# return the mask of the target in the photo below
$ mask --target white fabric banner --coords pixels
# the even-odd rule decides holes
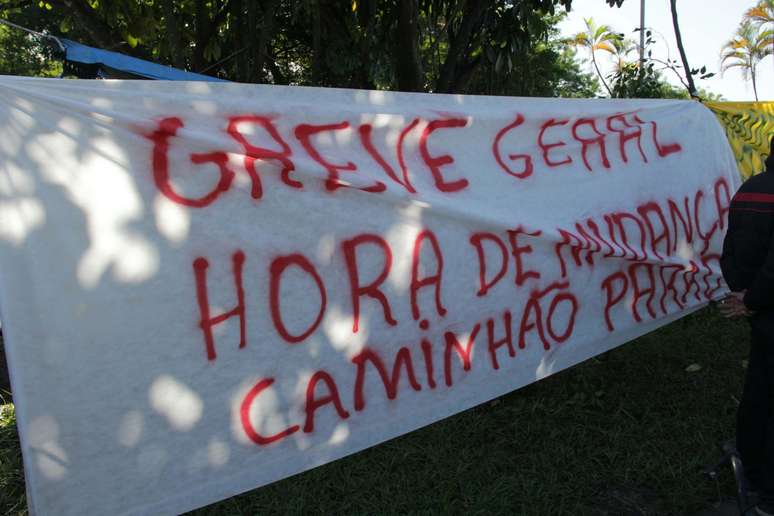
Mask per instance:
[[[192,509],[336,459],[433,422],[523,386],[610,349],[684,315],[725,293],[718,264],[729,199],[740,183],[732,153],[712,112],[692,101],[526,99],[204,83],[50,80],[2,77],[0,87],[0,302],[32,511],[56,515],[170,513]]]

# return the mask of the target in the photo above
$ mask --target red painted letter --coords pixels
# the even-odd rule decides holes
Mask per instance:
[[[588,118],[580,118],[573,124],[572,131],[573,137],[582,144],[581,152],[583,161],[589,172],[593,170],[587,158],[587,152],[590,146],[595,145],[599,146],[602,164],[606,168],[610,168],[610,163],[607,156],[605,141],[605,134],[601,133],[597,128],[594,119]],[[583,125],[588,125],[597,136],[589,138],[578,135],[578,128]]]
[[[307,385],[305,409],[306,415],[305,423],[303,431],[310,434],[314,429],[314,416],[317,409],[327,404],[332,402],[338,414],[341,419],[347,419],[350,415],[343,407],[341,402],[336,384],[332,377],[326,371],[317,371],[310,379]],[[324,382],[328,390],[329,394],[321,398],[315,398],[315,390],[318,380]]]
[[[206,352],[208,360],[215,360],[216,356],[212,327],[234,316],[238,316],[240,321],[240,341],[239,348],[244,348],[246,344],[246,327],[244,293],[242,285],[242,270],[246,255],[241,251],[236,251],[232,257],[234,278],[237,297],[237,304],[234,309],[214,317],[210,315],[206,277],[206,273],[209,263],[205,258],[201,257],[195,259],[193,263],[198,303],[201,317],[199,325],[204,335]]]
[[[308,259],[300,254],[277,257],[272,262],[270,268],[270,309],[273,322],[276,329],[282,338],[291,344],[303,341],[314,332],[322,320],[326,307],[327,300],[326,291],[322,280],[314,267]],[[290,335],[282,319],[280,300],[281,277],[286,268],[294,264],[307,273],[315,282],[318,288],[321,300],[320,307],[316,320],[301,335]]]
[[[468,180],[463,178],[453,181],[446,181],[441,172],[441,167],[454,162],[453,156],[447,154],[438,156],[431,156],[427,148],[427,139],[434,131],[444,128],[458,128],[467,126],[467,119],[458,118],[448,119],[434,120],[428,123],[420,136],[419,147],[422,158],[430,169],[434,179],[436,187],[442,192],[453,192],[461,190],[468,186]]]
[[[398,150],[399,162],[401,165],[404,177],[402,182],[392,167],[377,150],[373,144],[371,134],[373,129],[371,124],[363,124],[358,127],[361,143],[368,153],[381,167],[392,180],[406,189],[409,193],[416,193],[408,178],[408,172],[403,162],[400,147]],[[399,144],[402,145],[402,137]]]
[[[626,152],[626,143],[631,140],[635,140],[640,154],[644,162],[648,162],[647,158],[642,149],[641,140],[642,128],[638,125],[631,125],[626,119],[626,114],[622,113],[608,117],[607,122],[607,129],[613,132],[617,132],[619,135],[618,145],[621,156],[624,163],[628,163],[628,158]],[[612,121],[617,120],[621,122],[622,127],[618,128],[613,127]],[[627,129],[632,129],[628,133]]]
[[[342,187],[349,186],[339,181],[339,171],[354,171],[358,168],[351,161],[344,164],[337,164],[331,163],[324,158],[312,143],[311,137],[322,132],[348,129],[350,126],[349,122],[344,121],[337,124],[316,125],[304,124],[299,125],[294,129],[294,134],[310,157],[326,169],[328,173],[328,177],[325,183],[327,190],[332,191]],[[374,185],[360,189],[369,192],[382,192],[387,188],[383,183],[378,182]]]
[[[366,362],[369,361],[374,365],[383,383],[388,399],[392,400],[396,398],[401,369],[401,364],[405,368],[409,383],[414,390],[421,391],[421,386],[417,381],[414,372],[410,351],[406,347],[402,347],[396,355],[391,374],[388,376],[387,370],[379,355],[373,350],[369,348],[365,348],[351,360],[357,367],[356,377],[354,391],[354,402],[355,410],[360,411],[365,407],[364,391],[365,373]]]
[[[682,149],[681,145],[677,143],[663,144],[663,145],[658,141],[657,134],[657,125],[655,121],[650,121],[648,122],[652,127],[652,139],[655,146],[660,157],[664,157],[673,153],[680,152]],[[642,120],[635,113],[634,118],[640,124],[646,123]]]
[[[359,328],[360,304],[360,297],[366,295],[380,302],[382,306],[386,322],[391,325],[396,325],[397,321],[393,318],[388,300],[385,295],[379,288],[388,276],[392,265],[392,254],[389,246],[385,240],[375,234],[363,234],[342,243],[342,249],[346,263],[350,281],[354,320],[353,327],[353,333],[357,333]],[[384,257],[384,264],[378,277],[369,284],[362,286],[360,282],[360,277],[357,262],[357,246],[367,243],[373,244],[381,249]]]
[[[572,158],[568,154],[562,161],[552,161],[549,157],[549,152],[553,148],[567,145],[564,141],[560,141],[548,144],[544,142],[544,138],[546,130],[552,127],[565,125],[570,121],[566,119],[562,120],[550,119],[542,125],[538,137],[538,144],[542,151],[544,162],[551,167],[555,167],[570,163],[572,162]]]
[[[491,288],[506,274],[508,261],[506,246],[499,237],[492,233],[486,232],[476,233],[470,237],[470,242],[476,249],[479,262],[479,271],[480,287],[476,295],[479,297],[485,296],[490,288]],[[499,271],[494,276],[491,281],[486,282],[486,266],[487,262],[483,244],[483,240],[488,240],[496,244],[501,253],[501,263]]]
[[[503,315],[503,322],[505,333],[505,337],[499,341],[495,341],[494,333],[495,319],[487,319],[488,348],[493,368],[497,370],[499,366],[496,354],[497,349],[503,346],[507,346],[509,357],[516,357],[516,352],[513,345],[511,322],[511,312],[506,310]]]
[[[267,378],[260,381],[248,392],[243,401],[240,408],[240,418],[243,429],[249,438],[258,445],[267,445],[271,443],[282,439],[298,431],[300,427],[298,425],[294,425],[272,436],[263,436],[258,433],[253,426],[250,420],[249,414],[251,406],[256,397],[264,390],[271,386],[274,382],[274,378]]]
[[[282,164],[281,179],[287,185],[296,188],[303,188],[302,183],[289,177],[290,173],[296,168],[289,158],[292,152],[289,146],[282,138],[270,117],[253,115],[230,117],[227,129],[228,134],[242,146],[245,152],[244,165],[253,182],[252,189],[252,196],[259,199],[262,194],[261,182],[256,165],[256,160],[277,160]],[[239,126],[244,124],[255,124],[261,126],[277,144],[281,147],[281,151],[268,149],[256,146],[249,142],[243,133],[239,132]]]
[[[456,353],[463,366],[463,371],[469,371],[472,364],[472,352],[476,336],[480,329],[480,324],[476,324],[468,338],[467,344],[463,347],[459,342],[456,335],[448,330],[444,335],[445,341],[444,367],[445,377],[446,386],[452,386],[451,363],[451,353],[453,348]]]
[[[602,287],[605,291],[606,299],[604,309],[604,316],[608,331],[610,332],[614,331],[614,326],[610,314],[612,307],[621,301],[628,289],[628,280],[626,274],[621,271],[617,271],[606,278],[602,283]],[[613,282],[617,280],[620,281],[622,286],[619,293],[614,295],[613,292]]]
[[[439,244],[433,232],[429,230],[423,230],[416,238],[413,251],[412,262],[412,273],[410,287],[410,294],[412,313],[413,318],[417,321],[420,317],[420,311],[417,296],[420,289],[428,286],[435,285],[435,302],[437,311],[440,316],[445,316],[446,310],[441,303],[441,284],[443,269],[443,258]],[[436,259],[436,273],[430,276],[420,279],[419,274],[421,250],[422,244],[425,239],[429,240]]]
[[[151,134],[147,136],[153,142],[152,161],[153,174],[155,185],[164,196],[176,203],[186,206],[199,208],[207,206],[216,200],[219,195],[229,189],[235,175],[227,166],[228,158],[224,152],[215,152],[189,155],[191,162],[195,164],[214,163],[219,169],[219,180],[216,186],[207,194],[199,198],[192,199],[181,195],[174,191],[170,182],[168,157],[169,147],[169,139],[177,135],[177,130],[185,126],[180,118],[172,117],[160,121],[157,129]]]
[[[504,171],[509,174],[520,179],[528,178],[533,172],[533,165],[531,156],[527,154],[508,154],[508,159],[514,161],[517,159],[524,159],[524,165],[523,170],[519,172],[513,170],[503,161],[500,149],[500,142],[506,133],[522,124],[525,121],[523,115],[517,113],[515,120],[510,124],[506,126],[497,133],[493,145],[493,153],[497,162]]]
[[[543,234],[541,230],[530,232],[526,231],[522,226],[518,226],[515,230],[508,230],[511,249],[515,262],[516,273],[515,276],[515,282],[517,286],[522,286],[528,278],[534,278],[539,279],[541,276],[540,272],[533,270],[525,270],[522,259],[522,255],[532,253],[533,249],[530,245],[519,246],[517,241],[519,235],[523,234],[528,236],[537,237]]]

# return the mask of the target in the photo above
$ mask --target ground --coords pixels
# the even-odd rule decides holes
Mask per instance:
[[[652,515],[687,514],[712,510],[719,500],[734,495],[730,468],[723,471],[718,482],[707,480],[700,471],[720,458],[720,444],[733,435],[735,413],[746,364],[748,330],[745,321],[725,321],[710,307],[610,352],[493,401],[358,454],[196,511],[199,515],[419,513]],[[24,486],[12,403],[0,409],[0,511],[7,514],[25,513]]]

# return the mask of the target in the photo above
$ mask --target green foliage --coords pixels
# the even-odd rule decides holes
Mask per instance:
[[[657,63],[651,60],[646,60],[644,67],[641,72],[639,63],[627,63],[618,71],[611,75],[612,91],[612,98],[653,98],[676,99],[687,99],[691,98],[686,88],[674,86],[664,78],[662,72],[657,69]],[[697,93],[697,97],[702,100],[718,101],[723,100],[722,96],[700,87]]]
[[[551,86],[556,97],[577,98],[590,98],[596,96],[600,86],[598,80],[593,74],[584,72],[580,69],[575,51],[565,47],[559,56],[554,67],[553,75],[545,75],[544,79],[549,80],[554,83]]]
[[[537,41],[530,41],[521,51],[510,56],[507,68],[498,70],[497,64],[485,63],[471,82],[470,89],[475,92],[496,95],[507,95],[531,97],[594,97],[599,87],[599,83],[593,75],[582,71],[578,62],[576,51],[568,42],[561,38],[556,24],[566,15],[562,14],[548,19],[549,27],[545,38]]]
[[[235,81],[439,92],[560,95],[578,95],[591,91],[592,81],[573,64],[556,37],[557,9],[570,7],[570,0],[363,0],[347,2],[336,0],[228,0],[219,3],[206,0],[91,0],[0,0],[0,15],[34,29],[62,35],[84,43]]]
[[[745,19],[738,27],[733,38],[724,44],[721,54],[721,71],[724,72],[735,67],[741,70],[744,80],[751,80],[756,100],[758,100],[757,87],[757,67],[762,60],[774,53],[772,46],[774,42],[774,31],[764,28],[767,23],[757,23],[753,20]]]
[[[622,35],[616,32],[608,25],[597,25],[592,18],[584,19],[586,30],[573,36],[571,43],[576,46],[584,48],[588,50],[597,75],[608,94],[613,95],[610,87],[606,81],[599,68],[596,57],[596,52],[601,51],[613,55],[619,55],[619,61],[621,49],[624,47]]]
[[[0,507],[5,515],[21,515],[26,514],[26,503],[21,453],[16,428],[15,408],[13,404],[6,403],[5,399],[0,399],[0,451]]]
[[[665,93],[668,94],[672,93],[671,87],[654,68],[655,64],[651,62],[642,67],[637,62],[624,64],[619,71],[612,76],[612,91],[611,95],[613,98],[675,98],[671,95],[665,97]]]
[[[4,25],[0,25],[0,75],[15,75],[49,77],[55,77],[61,74],[62,67],[60,62],[54,59],[54,51],[37,37]]]
[[[651,47],[655,42],[651,30],[646,29],[644,43],[643,62],[635,61],[627,61],[623,58],[619,58],[615,71],[608,77],[612,84],[611,93],[611,98],[652,98],[685,99],[691,98],[689,92],[690,88],[681,72],[682,66],[675,60],[669,59],[665,61],[654,57]],[[698,79],[706,79],[711,77],[715,74],[707,71],[706,66],[696,69],[691,69],[687,74]],[[664,72],[672,72],[680,81],[684,88],[675,87],[664,78]],[[701,99],[710,100],[718,100],[719,96],[700,88],[696,96]],[[619,45],[623,48],[629,48],[631,52],[638,49],[637,44],[633,47],[626,47],[625,40]],[[624,56],[629,52],[618,52]]]
[[[765,30],[765,26],[768,24],[774,24],[774,0],[760,0],[756,5],[745,12],[743,22],[748,22],[754,24],[758,30]]]

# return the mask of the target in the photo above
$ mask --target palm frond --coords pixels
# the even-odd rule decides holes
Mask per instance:
[[[600,41],[593,45],[593,50],[600,50],[605,51],[612,54],[616,54],[616,49],[610,42],[606,41]]]
[[[757,25],[769,23],[774,23],[774,0],[761,0],[757,5],[747,10],[744,15],[745,20],[755,23]]]

